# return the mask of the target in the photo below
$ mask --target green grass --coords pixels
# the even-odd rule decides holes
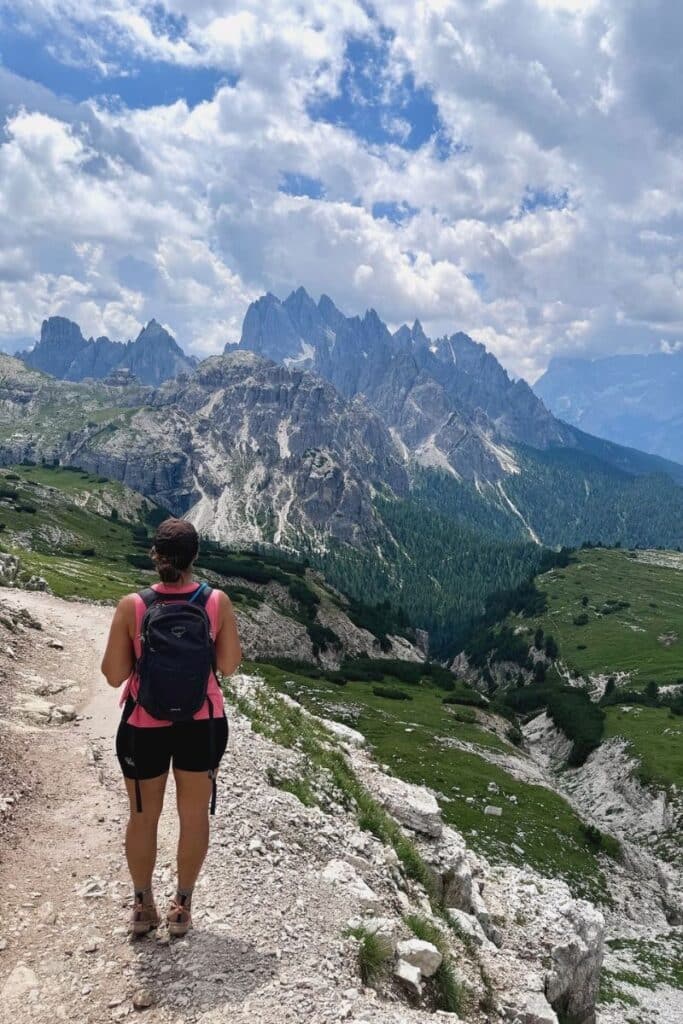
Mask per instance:
[[[0,471],[0,485],[16,489],[16,498],[0,498],[0,523],[4,524],[0,539],[2,549],[18,555],[27,572],[44,577],[55,594],[64,598],[83,597],[95,600],[115,600],[148,582],[148,577],[126,561],[126,556],[135,549],[130,528],[123,520],[123,510],[118,521],[114,521],[94,509],[128,508],[132,514],[143,507],[142,499],[119,483],[104,480],[91,474],[44,466],[14,466]],[[81,552],[94,550],[94,555],[86,556]],[[25,511],[28,506],[35,508],[35,512]]]
[[[607,946],[612,953],[625,953],[634,966],[609,970],[611,978],[616,981],[622,981],[645,988],[653,989],[661,985],[666,985],[683,991],[683,935],[674,932],[653,940],[637,939],[608,939]]]
[[[560,647],[560,656],[569,668],[582,674],[628,672],[632,676],[631,685],[642,689],[651,678],[659,683],[673,683],[683,678],[683,556],[675,552],[640,552],[634,557],[622,550],[590,549],[578,552],[574,563],[561,570],[553,570],[537,578],[537,586],[548,596],[548,607],[542,615],[522,620],[512,617],[513,625],[523,624],[532,636],[538,625],[555,637]],[[680,638],[667,647],[660,638],[673,633]],[[585,613],[589,619],[585,625],[576,625],[574,620]],[[644,559],[658,559],[669,564],[651,564]],[[584,595],[589,598],[586,606],[581,602]],[[619,602],[628,603],[627,607],[618,607]]]
[[[350,936],[359,941],[358,956],[359,974],[364,985],[370,985],[379,980],[386,971],[388,963],[393,958],[393,953],[379,937],[362,926],[357,926],[348,929],[345,933],[346,938]]]
[[[627,740],[633,753],[638,759],[641,765],[639,776],[644,783],[665,787],[675,786],[683,790],[683,717],[673,715],[666,709],[634,705],[626,712],[621,704],[607,708],[606,728],[605,733],[606,737],[620,736]]]
[[[563,877],[575,894],[601,900],[605,898],[606,882],[601,865],[601,853],[586,835],[584,824],[565,799],[545,787],[526,784],[473,751],[447,745],[453,739],[512,756],[520,756],[515,748],[479,725],[456,720],[440,703],[442,694],[427,687],[410,687],[414,699],[408,706],[374,696],[371,684],[351,682],[342,688],[323,680],[313,680],[269,666],[246,663],[244,671],[260,674],[277,690],[290,694],[315,714],[350,722],[366,737],[378,762],[387,765],[395,775],[412,783],[429,786],[438,793],[444,820],[463,833],[471,846],[496,862],[510,862],[523,866],[527,863],[546,875]],[[503,815],[499,818],[484,815],[485,806],[492,803],[503,807]],[[488,791],[489,783],[495,783],[499,791],[496,796]],[[371,819],[375,813],[372,807],[368,813]],[[375,830],[371,821],[366,827]]]

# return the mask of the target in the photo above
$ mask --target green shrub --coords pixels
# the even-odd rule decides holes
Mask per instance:
[[[442,704],[447,705],[460,705],[476,707],[485,707],[487,703],[483,697],[475,691],[463,692],[452,694],[442,699]]]
[[[573,624],[576,626],[581,626],[586,625],[589,621],[589,616],[585,613],[581,613],[573,618]]]
[[[317,622],[313,621],[306,624],[307,631],[313,647],[313,652],[316,657],[330,646],[341,648],[341,642],[337,634],[331,629]]]
[[[567,761],[570,766],[581,766],[587,758],[601,743],[604,731],[605,712],[602,707],[592,702],[585,690],[567,687],[549,692],[547,700],[548,713],[553,722],[574,744]]]
[[[154,564],[151,558],[147,555],[131,553],[125,555],[127,562],[136,568],[146,570],[150,570],[154,569]]]
[[[31,503],[26,502],[16,505],[17,511],[26,513],[31,514],[37,514],[37,507]]]
[[[393,700],[406,701],[412,700],[412,696],[396,687],[384,686],[374,686],[372,691],[375,696]]]

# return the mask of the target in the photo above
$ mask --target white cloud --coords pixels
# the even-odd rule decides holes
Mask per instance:
[[[4,246],[0,267],[0,336],[35,334],[44,315],[59,312],[80,320],[86,333],[130,336],[152,315],[168,324],[182,343],[203,355],[236,338],[247,302],[267,288],[282,293],[302,282],[314,295],[326,291],[351,313],[372,305],[393,325],[418,315],[432,334],[464,328],[486,343],[515,372],[534,376],[553,353],[642,348],[678,343],[683,323],[683,219],[683,123],[675,86],[683,9],[667,0],[654,0],[650,18],[635,0],[473,0],[379,0],[374,7],[391,37],[394,79],[407,70],[434,95],[442,122],[457,146],[447,159],[431,143],[410,152],[405,110],[386,108],[380,120],[393,142],[370,144],[344,128],[311,119],[308,102],[337,92],[351,35],[380,36],[361,0],[303,0],[297,6],[283,0],[166,0],[167,20],[154,20],[143,0],[25,0],[11,6],[37,36],[49,30],[56,52],[70,52],[106,76],[125,58],[132,64],[163,60],[169,68],[211,67],[231,80],[191,110],[184,101],[143,110],[72,103],[0,67],[0,110],[6,110],[5,136],[0,136],[0,207]],[[279,189],[284,171],[322,182],[323,199],[284,195]],[[397,223],[370,215],[376,201],[417,211]]]

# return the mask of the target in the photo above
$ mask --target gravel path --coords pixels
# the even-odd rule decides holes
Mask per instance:
[[[254,734],[240,716],[233,717],[231,745],[220,776],[218,809],[209,856],[195,896],[195,929],[186,939],[170,942],[165,932],[133,942],[125,935],[130,889],[123,853],[123,830],[128,810],[112,748],[119,713],[116,696],[99,675],[99,663],[112,609],[62,601],[46,594],[3,591],[3,600],[16,607],[26,607],[43,623],[29,665],[17,665],[18,678],[67,681],[69,699],[81,712],[72,723],[31,729],[30,761],[36,780],[33,793],[17,810],[18,832],[0,864],[0,1020],[9,1024],[45,1024],[63,1020],[92,1024],[121,1020],[138,1013],[157,1024],[277,1024],[347,1020],[381,1024],[434,1020],[432,1015],[378,999],[372,990],[360,988],[352,945],[340,936],[353,908],[321,878],[321,869],[358,837],[344,817],[334,821],[267,784],[266,769],[276,755],[271,745]],[[162,821],[155,889],[162,911],[174,888],[173,864],[176,836],[173,785],[171,779]],[[49,636],[63,642],[63,651],[46,646]]]

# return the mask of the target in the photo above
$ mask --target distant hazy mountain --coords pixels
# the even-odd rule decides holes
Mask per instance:
[[[575,358],[559,358],[552,360],[546,372],[535,385],[536,393],[556,415],[590,433],[683,463],[683,353],[666,354],[657,353],[649,355],[623,355],[594,360]]]
[[[40,340],[31,351],[19,352],[19,357],[30,367],[64,380],[77,381],[86,379],[103,380],[114,370],[128,369],[142,384],[157,385],[181,372],[193,370],[196,360],[186,356],[173,337],[155,320],[151,320],[134,341],[125,343],[112,341],[106,337],[85,340],[79,326],[66,318],[55,316],[43,321]]]

